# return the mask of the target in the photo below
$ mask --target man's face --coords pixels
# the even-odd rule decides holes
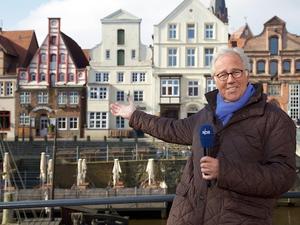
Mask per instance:
[[[219,57],[215,63],[215,70],[214,79],[219,92],[226,102],[233,102],[239,100],[240,98],[244,93],[247,87],[248,81],[248,72],[246,71],[242,61],[239,56],[233,53],[231,54],[227,54],[220,57]],[[237,78],[235,78],[231,75],[228,76],[227,80],[221,81],[216,75],[221,74],[219,73],[225,72],[230,73],[237,70],[241,70],[243,71],[241,76]]]

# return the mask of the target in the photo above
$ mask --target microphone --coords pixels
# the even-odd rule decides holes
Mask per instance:
[[[202,125],[199,130],[199,134],[202,147],[204,151],[204,156],[209,156],[209,152],[210,148],[212,148],[214,144],[214,134],[213,127],[211,125],[207,124],[203,125]],[[211,185],[211,181],[208,181],[207,184],[208,187],[212,186]]]

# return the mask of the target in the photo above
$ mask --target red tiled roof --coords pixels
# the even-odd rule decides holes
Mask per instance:
[[[86,56],[80,46],[71,38],[62,32],[60,32],[62,39],[63,39],[66,46],[77,68],[84,68],[89,65],[89,63],[86,57]]]
[[[2,49],[5,53],[10,55],[13,56],[18,56],[18,55],[15,49],[14,48],[14,44],[8,39],[2,36],[0,32],[0,49]]]

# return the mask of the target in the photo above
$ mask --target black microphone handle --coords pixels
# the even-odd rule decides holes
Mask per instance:
[[[205,147],[204,150],[204,156],[209,156],[209,148]],[[211,187],[211,181],[209,180],[207,180],[207,187]]]

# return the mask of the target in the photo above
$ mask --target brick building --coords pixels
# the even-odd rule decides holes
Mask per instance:
[[[83,137],[83,133],[85,124],[86,95],[85,88],[87,77],[86,66],[89,64],[84,53],[77,43],[60,30],[61,24],[60,18],[49,18],[48,24],[49,30],[48,34],[40,47],[35,53],[28,66],[18,69],[18,81],[19,87],[16,96],[16,124],[17,130],[16,134],[19,136],[25,136],[42,137],[54,132],[55,128],[57,128],[58,137],[70,137],[74,136]]]
[[[33,30],[16,31],[3,31],[0,27],[0,137],[2,138],[13,139],[15,135],[15,93],[17,85],[17,67],[22,66],[24,67],[27,66],[30,60],[38,48],[38,45],[35,33]]]

